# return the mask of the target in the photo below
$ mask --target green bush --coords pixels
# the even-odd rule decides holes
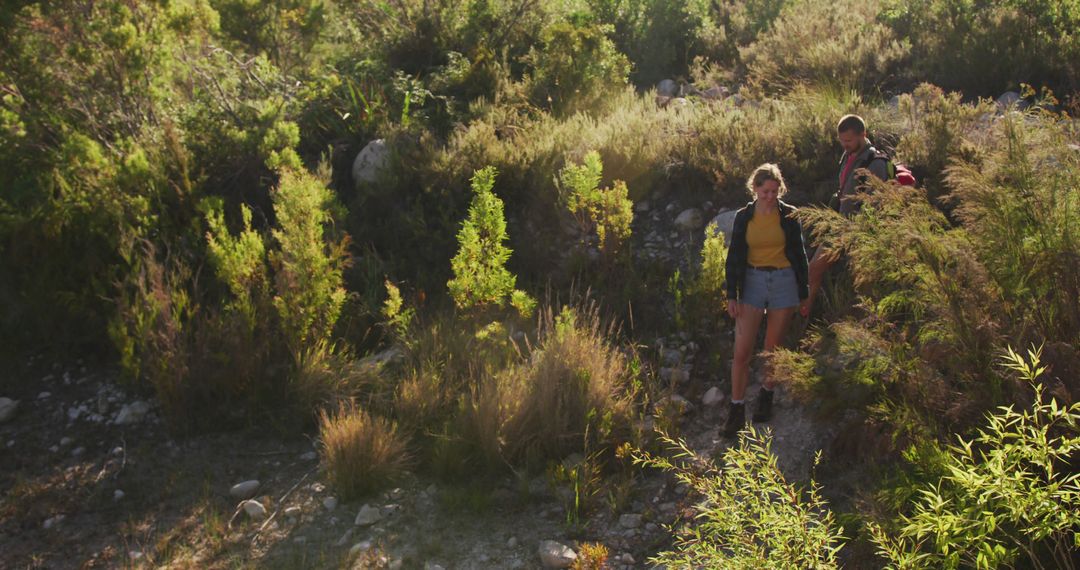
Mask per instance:
[[[583,232],[595,229],[598,235],[600,251],[612,256],[630,236],[633,217],[632,204],[628,197],[628,190],[624,182],[616,180],[611,188],[599,188],[603,166],[598,152],[591,151],[585,155],[584,161],[581,165],[569,164],[562,169],[557,180],[562,200],[567,208],[575,217]]]
[[[1025,563],[1034,568],[1075,568],[1080,546],[1080,476],[1066,467],[1080,448],[1080,404],[1060,405],[1056,400],[1044,401],[1042,387],[1035,385],[1035,399],[1030,409],[1018,412],[1009,405],[988,416],[988,426],[971,439],[958,438],[958,443],[949,446],[944,465],[945,474],[938,483],[923,486],[915,496],[909,512],[900,516],[898,532],[894,535],[876,526],[871,527],[882,556],[889,562],[887,568],[994,568]],[[1003,363],[1031,383],[1046,369],[1039,362],[1041,349],[1029,351],[1027,359],[1009,349]]]
[[[1080,274],[1063,268],[1075,267],[1080,257],[1080,197],[1075,190],[1080,184],[1080,157],[1069,147],[1067,125],[1052,116],[1006,116],[995,124],[992,137],[985,141],[978,158],[971,160],[956,160],[945,171],[945,182],[953,190],[949,197],[976,250],[976,254],[1002,293],[1001,322],[1019,335],[1024,330],[1035,331],[1033,341],[1080,342],[1080,317],[1075,306],[1080,290]]]
[[[595,111],[608,105],[611,94],[619,91],[625,87],[630,66],[626,57],[617,50],[606,34],[610,31],[608,27],[592,24],[577,25],[567,22],[559,22],[545,29],[541,39],[541,47],[530,52],[526,58],[532,67],[529,81],[533,102],[541,107],[550,108],[556,115],[565,116],[577,111]]]
[[[740,50],[740,57],[747,67],[747,86],[769,93],[787,92],[799,84],[825,85],[871,93],[887,85],[907,56],[908,48],[891,29],[876,20],[880,7],[879,2],[860,0],[829,1],[823,0],[810,0],[786,5],[771,26],[759,36],[755,42]]]
[[[468,215],[458,235],[459,251],[450,262],[455,277],[446,284],[457,306],[463,309],[504,306],[508,300],[514,300],[515,308],[527,309],[531,306],[527,299],[513,289],[517,278],[505,268],[512,251],[503,244],[506,240],[506,224],[503,214],[503,202],[491,192],[494,185],[496,170],[491,166],[476,172],[472,180],[474,196]]]
[[[962,0],[886,0],[880,18],[899,36],[909,39],[911,47],[911,68],[906,74],[916,82],[928,81],[947,89],[961,90],[969,96],[996,96],[1006,90],[1017,90],[1020,84],[1045,85],[1074,93],[1080,85],[1080,25],[1080,7],[1075,2],[1050,0],[1009,0],[991,3]]]
[[[673,440],[661,432],[660,441],[668,447],[675,459],[638,452],[634,454],[634,462],[674,473],[677,479],[701,497],[695,504],[695,523],[677,528],[673,548],[656,556],[650,562],[672,567],[717,568],[839,568],[838,553],[844,544],[842,531],[813,480],[805,490],[785,479],[771,450],[771,435],[767,432],[760,434],[752,427],[740,434],[738,445],[726,449],[720,467],[696,454],[682,440]]]

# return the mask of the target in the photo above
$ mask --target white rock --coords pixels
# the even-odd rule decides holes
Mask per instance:
[[[674,223],[677,228],[684,231],[693,231],[703,227],[704,219],[701,210],[694,208],[689,208],[681,212],[676,218]]]
[[[621,558],[621,559],[624,564],[628,564],[632,565],[636,563],[634,557],[629,553],[624,553]]]
[[[429,562],[425,562],[424,569],[425,570],[445,570],[444,567],[438,564]]]
[[[714,386],[707,390],[702,397],[702,404],[706,406],[712,406],[720,403],[724,401],[724,395],[719,388]]]
[[[371,541],[366,540],[355,544],[350,548],[349,552],[349,556],[353,557],[365,552],[371,549],[372,545]]]
[[[538,554],[544,567],[547,568],[569,568],[577,558],[577,554],[569,547],[552,540],[545,540],[540,543],[538,550]]]
[[[639,528],[642,524],[642,514],[624,514],[620,516],[619,521],[620,526],[627,529],[632,529]]]
[[[298,518],[301,514],[302,510],[300,506],[290,506],[285,509],[284,513],[286,517],[294,518]]]
[[[60,514],[45,520],[43,524],[43,528],[47,530],[53,528],[64,520],[67,516]]]
[[[368,526],[379,522],[383,518],[379,509],[375,507],[365,504],[360,510],[354,522],[359,526]]]
[[[332,511],[337,508],[338,503],[338,499],[333,496],[328,496],[322,502],[324,507],[328,511]]]
[[[256,480],[248,480],[234,485],[230,488],[229,495],[238,499],[248,499],[254,496],[260,485],[260,481]]]
[[[118,413],[114,420],[115,424],[120,425],[133,424],[142,421],[146,415],[150,410],[150,405],[142,401],[136,401],[126,405]]]
[[[64,436],[60,441],[60,446],[64,447],[69,445],[73,442],[72,438]]]
[[[59,451],[59,446],[55,445],[54,445],[49,448],[49,450],[53,453],[55,453]]]
[[[118,489],[114,491],[114,500],[118,501],[123,499],[126,496],[123,490]]]
[[[41,391],[37,397],[37,399],[42,400],[47,399],[51,397],[51,393],[47,391]]]
[[[377,139],[368,143],[360,152],[354,160],[351,170],[354,184],[358,186],[362,183],[373,183],[377,181],[380,174],[389,165],[390,149],[384,139]]]
[[[117,456],[122,455],[124,452],[124,448],[120,446],[119,446],[112,448],[111,453],[112,455]]]
[[[1012,91],[1008,91],[997,98],[996,103],[999,108],[1000,109],[1004,110],[1014,105],[1018,104],[1021,100],[1021,96],[1018,92]]]
[[[299,459],[303,461],[309,461],[314,460],[318,458],[317,452],[313,451],[309,451],[299,455]]]
[[[507,547],[513,549],[511,548],[516,548],[518,544],[518,539],[515,537],[510,537],[507,542]]]
[[[267,510],[261,503],[255,500],[247,500],[242,503],[244,510],[250,518],[257,520],[263,520],[267,515]]]
[[[0,424],[8,421],[14,416],[20,402],[3,396],[0,400]]]
[[[320,493],[324,491],[326,487],[322,484],[317,482],[310,485],[310,489],[315,493]]]

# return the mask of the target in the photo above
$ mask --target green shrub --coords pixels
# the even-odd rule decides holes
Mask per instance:
[[[545,29],[541,39],[542,48],[532,50],[526,58],[533,68],[529,79],[533,102],[542,107],[550,108],[556,115],[565,116],[577,111],[595,110],[604,108],[611,93],[619,91],[626,85],[630,66],[626,57],[617,50],[607,35],[610,29],[602,25],[558,22]]]
[[[751,426],[740,435],[738,445],[726,449],[720,467],[699,456],[680,440],[673,440],[661,432],[660,439],[674,455],[674,459],[638,452],[633,455],[636,463],[669,471],[701,497],[694,507],[694,521],[676,529],[674,547],[650,559],[652,563],[675,567],[716,568],[839,568],[838,553],[844,543],[842,531],[813,480],[805,490],[787,481],[771,451],[771,435],[767,432],[760,434]]]
[[[400,477],[411,461],[408,451],[408,440],[400,433],[394,423],[384,418],[373,415],[353,403],[341,404],[332,414],[323,409],[319,414],[320,441],[323,466],[336,490],[345,501],[359,498],[376,491]]]
[[[1037,342],[1058,341],[1076,343],[1080,338],[1080,315],[1076,310],[1076,300],[1080,294],[1080,273],[1063,268],[1075,267],[1080,255],[1080,197],[1075,190],[1080,184],[1080,157],[1070,148],[1065,124],[1051,116],[1006,116],[996,123],[989,140],[985,140],[979,157],[972,160],[957,159],[946,169],[944,179],[952,191],[949,198],[975,249],[977,257],[986,267],[989,275],[1001,290],[1004,302],[999,309],[1001,322],[1019,335],[1026,330],[1037,331],[1032,335]]]
[[[1016,90],[1020,84],[1047,85],[1072,93],[1080,84],[1080,36],[1076,31],[1080,22],[1080,7],[1075,2],[1048,0],[1011,0],[989,3],[960,0],[888,0],[883,3],[881,18],[898,36],[910,39],[912,61],[909,75],[916,81],[928,81],[948,89],[960,90],[971,96],[996,96],[1005,90]]]
[[[492,193],[496,172],[492,166],[476,172],[472,180],[474,195],[469,211],[469,216],[464,222],[458,236],[459,250],[450,263],[455,276],[447,285],[457,306],[463,309],[481,308],[487,306],[502,307],[510,297],[517,302],[515,307],[527,308],[529,304],[519,293],[513,297],[516,277],[506,269],[505,265],[512,251],[503,244],[507,238],[502,201]]]
[[[783,93],[800,84],[825,85],[868,92],[883,88],[906,58],[909,49],[890,28],[875,21],[881,5],[875,1],[853,0],[832,1],[810,0],[787,4],[773,23],[755,42],[740,50],[740,57],[747,67],[747,85],[768,93]]]
[[[273,301],[286,343],[297,358],[311,347],[328,341],[345,299],[345,291],[342,286],[342,273],[345,261],[344,250],[346,242],[328,243],[326,227],[331,221],[330,210],[333,195],[321,182],[305,171],[286,170],[282,173],[280,185],[272,192],[277,228],[272,231],[277,247],[269,252],[269,259],[274,269],[275,293]]]
[[[971,439],[958,438],[958,443],[949,446],[945,461],[945,474],[938,483],[923,486],[916,495],[908,513],[901,516],[895,536],[876,526],[871,526],[880,554],[889,561],[888,568],[993,568],[1025,562],[1035,568],[1075,568],[1080,537],[1080,476],[1066,467],[1080,448],[1080,404],[1061,406],[1056,400],[1044,401],[1042,387],[1035,385],[1035,399],[1030,409],[1018,413],[1009,405],[988,416],[988,426]],[[1025,380],[1033,383],[1046,368],[1039,365],[1041,349],[1029,351],[1027,359],[1009,349],[1003,360],[1005,366],[1017,372]]]
[[[584,161],[581,165],[569,164],[562,169],[557,180],[562,200],[571,214],[573,214],[583,232],[595,228],[598,236],[601,251],[609,255],[613,254],[630,236],[633,217],[633,204],[628,197],[628,190],[625,183],[618,180],[609,188],[599,188],[603,168],[599,153],[591,151],[585,155]]]

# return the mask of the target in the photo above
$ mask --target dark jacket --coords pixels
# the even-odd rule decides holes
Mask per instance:
[[[756,202],[751,202],[737,212],[734,221],[726,263],[727,292],[729,300],[738,300],[743,289],[748,265],[748,245],[746,239],[747,226],[754,214]],[[778,200],[781,228],[785,236],[785,254],[796,276],[800,300],[808,298],[808,261],[804,246],[801,225],[794,217],[797,208]]]

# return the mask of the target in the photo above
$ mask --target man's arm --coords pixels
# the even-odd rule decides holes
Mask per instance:
[[[869,172],[880,180],[885,181],[889,180],[890,176],[888,170],[887,161],[883,159],[874,159],[876,160],[871,160],[867,168]]]

